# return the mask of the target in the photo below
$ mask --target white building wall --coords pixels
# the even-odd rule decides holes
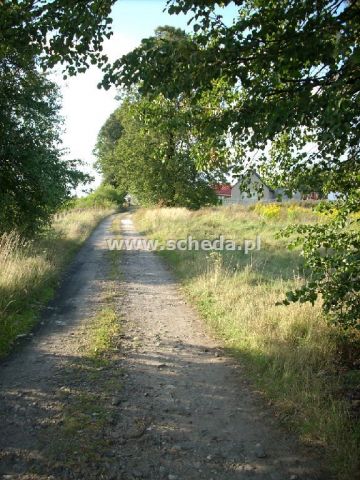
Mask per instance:
[[[284,188],[280,188],[275,190],[275,197],[276,199],[279,195],[281,199],[281,201],[287,201],[291,200],[296,201],[300,201],[302,198],[302,196],[300,192],[299,191],[293,192],[293,193],[292,197],[288,197],[284,192]]]
[[[255,187],[262,183],[258,176],[256,174],[252,174],[250,184],[250,197],[247,192],[242,192],[240,189],[240,182],[237,182],[232,188],[231,193],[231,203],[238,204],[251,204],[255,203],[259,201],[258,193]],[[262,201],[271,201],[276,199],[274,193],[267,186],[263,184],[263,196],[259,199]]]

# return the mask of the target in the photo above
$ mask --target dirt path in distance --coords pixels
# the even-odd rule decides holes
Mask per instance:
[[[104,264],[106,245],[105,239],[113,235],[109,230],[111,219],[103,222],[76,259],[66,287],[57,300],[47,327],[29,344],[0,368],[1,397],[0,412],[0,446],[2,450],[0,472],[7,479],[42,479],[169,480],[231,480],[252,478],[256,480],[318,480],[331,478],[322,472],[310,449],[305,449],[279,427],[276,419],[257,394],[251,392],[240,365],[223,353],[218,343],[210,337],[195,311],[189,306],[172,274],[157,254],[144,250],[129,250],[121,252],[119,257],[121,277],[117,285],[116,303],[122,325],[122,337],[118,347],[113,351],[106,367],[101,367],[100,376],[82,377],[63,372],[79,353],[78,346],[84,326],[90,314],[98,308],[98,298],[108,279],[108,271]],[[104,420],[96,428],[97,416],[87,431],[96,439],[96,447],[85,461],[82,455],[82,442],[86,443],[80,427],[75,431],[77,463],[69,465],[57,452],[55,462],[48,459],[49,446],[44,445],[44,437],[55,446],[63,433],[61,413],[72,399],[81,389],[92,392],[105,410]],[[139,238],[129,214],[118,216],[124,238]],[[70,393],[65,399],[58,393],[65,389]],[[121,378],[121,389],[116,383]]]

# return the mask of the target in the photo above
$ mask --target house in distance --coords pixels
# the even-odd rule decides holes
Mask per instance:
[[[256,173],[252,173],[249,187],[250,193],[241,189],[240,181],[238,181],[232,185],[230,184],[218,184],[214,186],[214,190],[219,200],[223,205],[234,204],[238,204],[247,205],[255,203],[259,201],[258,191],[260,186],[264,190],[260,201],[267,202],[278,201],[280,197],[283,200],[290,200],[284,193],[283,189],[272,189],[264,183],[260,176]],[[295,192],[291,199],[292,200],[302,200],[301,192]]]

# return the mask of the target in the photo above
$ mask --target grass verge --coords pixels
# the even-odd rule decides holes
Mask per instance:
[[[9,353],[17,338],[29,333],[38,320],[40,310],[53,296],[61,273],[81,245],[88,237],[99,222],[113,211],[109,208],[92,208],[65,212],[55,218],[51,227],[40,236],[32,241],[25,241],[13,232],[0,237],[0,358]]]
[[[339,479],[355,478],[360,468],[360,430],[350,403],[344,396],[344,390],[358,388],[360,379],[359,370],[343,364],[339,353],[350,342],[340,331],[326,322],[319,302],[313,307],[307,304],[294,304],[287,307],[275,305],[277,301],[282,300],[286,291],[303,282],[305,274],[299,251],[287,251],[285,241],[276,239],[275,234],[281,227],[294,222],[309,223],[323,220],[307,207],[293,205],[260,206],[254,208],[228,207],[211,208],[193,212],[183,209],[144,209],[135,213],[135,221],[144,234],[159,241],[163,246],[168,239],[184,239],[190,235],[197,240],[214,239],[222,235],[240,245],[246,240],[251,240],[260,235],[262,248],[245,255],[243,251],[161,251],[183,284],[186,292],[216,334],[221,338],[228,349],[243,362],[254,383],[275,406],[281,419],[308,444],[324,447],[330,464]]]

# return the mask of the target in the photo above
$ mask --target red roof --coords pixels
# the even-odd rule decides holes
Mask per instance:
[[[216,195],[221,196],[231,197],[231,185],[229,184],[217,184],[219,185],[214,185],[213,188],[216,194]]]

